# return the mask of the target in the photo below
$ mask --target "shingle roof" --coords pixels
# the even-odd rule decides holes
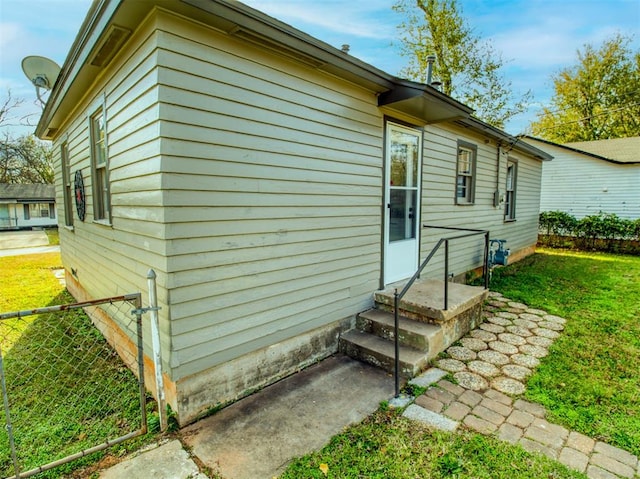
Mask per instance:
[[[596,155],[615,161],[623,163],[640,163],[640,136],[634,137],[613,139],[568,143],[562,144],[564,146]]]
[[[55,186],[48,184],[10,184],[0,183],[0,199],[13,199],[17,200],[42,199],[55,199]]]

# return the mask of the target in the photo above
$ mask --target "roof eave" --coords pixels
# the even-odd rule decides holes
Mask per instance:
[[[522,137],[531,139],[531,140],[547,144],[549,145],[567,150],[607,162],[622,165],[627,165],[640,164],[640,161],[635,162],[633,161],[620,161],[585,151],[565,145],[556,143],[551,141],[527,135],[523,135]]]
[[[476,131],[487,135],[497,141],[510,145],[510,148],[532,156],[537,159],[543,161],[551,161],[554,157],[548,153],[525,142],[518,136],[511,135],[491,125],[473,117],[469,117],[458,122]]]
[[[126,2],[122,0],[94,0],[65,61],[36,128],[36,135],[43,139],[51,139],[55,137],[66,115],[101,72],[100,68],[90,65],[88,59],[105,34],[110,24],[123,19],[130,23],[142,18],[155,6],[170,8],[184,15],[209,24],[215,28],[241,40],[257,43],[264,48],[289,57],[368,89],[380,96],[379,106],[387,105],[421,119],[428,123],[465,118],[471,114],[472,109],[431,87],[397,78],[340,50],[240,2],[224,0],[156,0],[149,2]]]

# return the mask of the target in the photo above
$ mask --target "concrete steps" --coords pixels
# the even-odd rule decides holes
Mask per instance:
[[[400,315],[399,320],[399,341],[401,345],[409,347],[424,353],[437,349],[442,342],[442,330],[439,326],[422,322],[414,321]],[[356,321],[356,327],[361,331],[373,334],[383,339],[390,341],[394,340],[394,314],[378,309],[371,309],[358,315]]]
[[[371,309],[358,315],[356,319],[356,328],[342,335],[340,341],[340,349],[343,353],[392,373],[395,367],[394,314],[377,309]],[[435,357],[441,349],[443,338],[441,326],[412,320],[400,316],[398,333],[400,348],[400,373],[402,377],[411,378],[417,375],[427,367],[429,361]]]
[[[481,288],[449,283],[449,308],[444,310],[444,286],[442,282],[433,280],[418,280],[407,293],[399,305],[399,329],[398,334],[400,349],[400,375],[406,378],[414,377],[427,367],[429,362],[449,346],[481,322],[482,304],[489,292]],[[356,328],[341,335],[339,345],[340,351],[350,356],[381,368],[389,372],[394,372],[395,362],[393,299],[395,288],[402,289],[403,284],[396,284],[374,294],[375,308],[359,314],[356,318]]]
[[[383,339],[373,334],[354,329],[342,335],[340,341],[340,350],[349,356],[364,362],[371,364],[388,372],[394,372],[395,366],[395,347],[393,342],[388,340]],[[400,346],[400,354],[399,367],[401,376],[408,379],[415,376],[425,369],[428,363],[427,356],[422,352],[406,346]]]

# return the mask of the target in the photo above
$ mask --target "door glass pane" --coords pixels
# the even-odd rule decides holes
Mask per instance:
[[[418,136],[394,130],[391,133],[390,151],[391,165],[390,186],[405,186],[416,187],[418,180],[417,176],[418,168],[418,153],[419,140]]]
[[[416,217],[415,213],[417,209],[417,193],[415,190],[391,189],[390,194],[390,211],[389,240],[392,242],[415,238],[416,236]]]

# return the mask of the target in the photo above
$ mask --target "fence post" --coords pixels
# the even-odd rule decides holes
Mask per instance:
[[[166,415],[166,404],[164,391],[160,337],[157,300],[156,275],[155,270],[151,269],[147,273],[149,296],[149,304],[151,316],[151,330],[156,389],[157,393],[158,408],[161,430],[166,430],[168,423]]]
[[[14,473],[16,478],[20,478],[20,469],[17,457],[12,424],[10,417],[10,410],[5,378],[4,365],[1,348],[0,351],[0,380],[2,391],[6,422],[6,428],[9,440],[12,459],[14,467]]]
[[[139,396],[141,412],[141,433],[145,435],[148,431],[148,427],[146,405],[145,369],[144,366],[144,347],[142,321],[142,304],[141,293],[138,293],[135,302],[136,309],[135,313],[136,321],[137,343],[138,380]]]

